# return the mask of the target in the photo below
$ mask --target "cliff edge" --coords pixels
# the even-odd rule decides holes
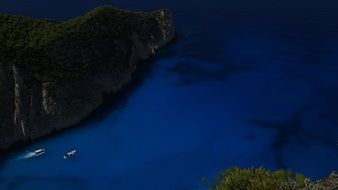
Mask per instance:
[[[155,54],[157,49],[174,39],[175,31],[170,12],[163,9],[148,13],[123,10],[111,7],[99,7],[82,16],[63,22],[58,22],[51,20],[36,20],[26,17],[0,14],[0,133],[0,149],[5,149],[16,143],[31,140],[77,124],[103,103],[103,95],[116,93],[131,80],[132,73],[136,71],[138,61],[146,59]]]

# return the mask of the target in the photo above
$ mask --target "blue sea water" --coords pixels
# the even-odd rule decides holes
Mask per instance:
[[[338,170],[338,11],[338,0],[288,0],[282,1],[260,0],[207,0],[162,0],[158,1],[144,0],[101,0],[93,1],[67,0],[34,1],[0,0],[0,12],[24,15],[36,18],[53,18],[59,20],[65,20],[81,14],[99,5],[110,5],[133,10],[152,10],[164,7],[168,8],[173,12],[179,38],[172,44],[161,51],[158,57],[148,62],[134,78],[134,82],[126,89],[78,127],[34,142],[29,145],[14,150],[3,156],[0,165],[0,189],[17,190],[44,189],[84,190],[88,189],[147,190],[157,189],[166,190],[186,190],[202,188],[201,179],[205,177],[212,181],[212,176],[231,166],[249,167],[254,166],[263,166],[269,169],[288,168],[314,179],[326,176],[333,170]],[[28,158],[27,152],[38,148],[46,148],[46,154],[40,157]],[[75,147],[79,152],[72,159],[62,160],[63,153]]]

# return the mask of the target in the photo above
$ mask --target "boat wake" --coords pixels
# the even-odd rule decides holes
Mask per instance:
[[[35,152],[29,152],[25,153],[21,155],[20,154],[17,158],[17,160],[23,160],[31,158],[36,156]]]
[[[33,151],[35,152],[26,152],[26,153],[22,155],[17,158],[18,160],[27,159],[34,157],[40,156],[44,154],[45,153],[45,149],[39,149],[37,150]]]

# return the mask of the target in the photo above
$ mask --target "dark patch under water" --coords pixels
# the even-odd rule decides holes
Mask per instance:
[[[195,0],[180,1],[176,0],[150,1],[109,0],[88,1],[70,0],[25,2],[16,0],[1,0],[0,12],[5,12],[30,16],[37,18],[51,18],[63,20],[79,15],[97,6],[107,4],[129,9],[150,10],[165,7],[173,11],[178,32],[178,40],[172,45],[162,50],[159,57],[146,63],[149,66],[136,76],[134,82],[123,92],[109,101],[91,117],[83,122],[80,126],[43,139],[1,155],[0,162],[0,188],[13,190],[26,189],[88,189],[177,189],[182,190],[199,188],[203,177],[211,178],[224,169],[235,165],[240,167],[263,166],[269,169],[288,168],[314,178],[326,176],[333,170],[338,170],[338,76],[338,22],[337,1],[332,0],[314,1],[297,0],[275,1],[262,0],[252,1],[247,0],[231,1],[211,0],[207,1]],[[41,147],[46,148],[46,154],[41,157],[22,160],[18,158],[26,152]],[[72,159],[66,161],[62,159],[64,152],[72,148],[78,149],[78,154]]]

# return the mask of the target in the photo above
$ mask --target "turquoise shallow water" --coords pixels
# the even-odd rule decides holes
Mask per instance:
[[[326,175],[332,170],[338,170],[338,127],[338,79],[336,74],[338,70],[338,23],[337,2],[332,0],[318,1],[285,1],[281,2],[261,1],[186,1],[166,0],[153,2],[148,0],[140,1],[44,1],[24,2],[0,0],[1,6],[0,11],[42,18],[67,19],[102,4],[109,4],[130,9],[151,10],[162,7],[168,7],[173,11],[179,36],[176,42],[161,51],[158,57],[146,63],[147,65],[135,78],[133,83],[113,101],[107,101],[105,107],[78,127],[38,141],[3,155],[0,167],[0,189],[121,189],[125,190],[140,189],[196,189],[201,186],[201,180],[204,176],[209,179],[225,168],[236,165],[241,167],[256,166],[264,166],[270,169],[289,168],[315,179]],[[46,147],[46,154],[38,158],[20,159],[28,151]],[[62,157],[64,152],[75,147],[79,152],[74,158],[65,161]]]

